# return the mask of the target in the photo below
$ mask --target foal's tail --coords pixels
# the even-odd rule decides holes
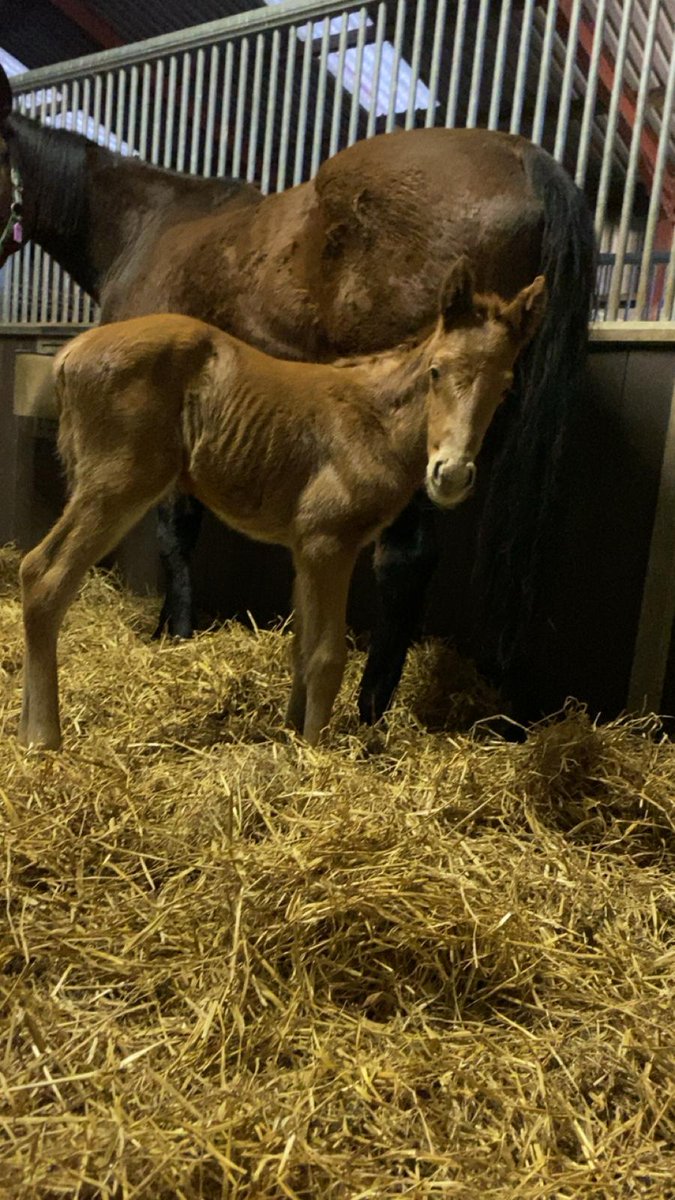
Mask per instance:
[[[585,359],[588,323],[595,276],[595,240],[591,216],[583,195],[560,165],[542,149],[528,145],[524,152],[524,166],[529,183],[543,207],[543,231],[540,269],[547,277],[549,301],[541,329],[522,357],[518,370],[518,402],[490,473],[490,484],[483,515],[474,580],[480,614],[479,643],[486,662],[507,671],[528,653],[535,622],[541,619],[545,553],[555,538],[562,480],[561,464],[574,433],[581,374]]]

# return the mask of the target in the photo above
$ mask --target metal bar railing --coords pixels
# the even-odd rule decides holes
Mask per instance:
[[[641,24],[633,17],[643,12],[642,0],[624,0],[616,15],[607,0],[520,0],[455,0],[344,0],[287,0],[145,42],[27,73],[12,80],[21,110],[46,122],[82,130],[106,146],[193,174],[229,174],[259,181],[264,192],[300,183],[317,172],[323,157],[381,129],[411,128],[425,104],[424,125],[480,125],[523,133],[532,118],[531,140],[551,146],[558,160],[572,161],[577,183],[597,185],[596,230],[604,231],[613,185],[625,184],[614,256],[601,262],[599,276],[609,318],[659,309],[661,319],[670,319],[675,291],[675,258],[657,260],[654,249],[668,162],[673,103],[672,65],[664,49],[656,56],[656,30],[667,0],[649,0],[649,17]],[[9,321],[91,322],[94,304],[39,247],[30,245],[4,269],[0,312]],[[633,240],[639,222],[634,203],[642,130],[647,120],[653,131],[649,209],[637,250]],[[625,83],[637,63],[641,64],[633,132],[627,136]],[[607,110],[600,82],[602,55],[608,50],[614,73]],[[647,111],[655,83],[666,93],[661,118]],[[593,20],[593,44],[577,44]],[[570,21],[566,38],[558,18],[564,10]],[[652,302],[655,287],[664,303]]]
[[[640,152],[647,96],[650,82],[652,57],[660,4],[660,0],[651,0],[641,73],[632,132],[629,162],[624,188],[624,193],[617,249],[617,261],[613,273],[608,305],[608,320],[616,319],[619,307],[623,273],[624,258],[626,253]]]
[[[646,226],[636,305],[638,316],[646,315],[645,311],[648,307],[647,300],[647,293],[650,275],[650,267],[654,259],[654,243],[661,206],[662,194],[668,155],[675,91],[675,52],[670,59],[668,78],[661,119],[661,126],[655,167]],[[661,318],[667,319],[665,305]]]

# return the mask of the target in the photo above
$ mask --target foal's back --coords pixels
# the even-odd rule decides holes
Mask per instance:
[[[158,314],[94,328],[67,345],[54,360],[60,415],[59,448],[73,483],[94,475],[116,461],[128,476],[139,473],[139,464],[162,465],[162,476],[193,494],[230,524],[263,539],[286,541],[302,490],[328,460],[337,474],[354,469],[354,452],[362,440],[363,386],[357,370],[275,359],[196,319],[174,314]]]

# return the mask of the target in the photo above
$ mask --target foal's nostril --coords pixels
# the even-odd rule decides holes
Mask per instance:
[[[433,480],[436,485],[440,486],[442,482],[443,470],[444,465],[442,460],[437,459],[433,466],[432,475]]]

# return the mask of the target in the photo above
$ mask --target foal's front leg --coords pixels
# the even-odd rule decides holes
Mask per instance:
[[[333,555],[316,558],[306,555],[296,556],[296,602],[300,611],[300,644],[296,653],[296,667],[292,703],[298,703],[305,689],[305,705],[303,733],[308,743],[315,745],[329,722],[334,702],[342,680],[346,659],[346,613],[349,585],[357,552],[341,551]],[[297,679],[297,672],[302,670],[302,681]]]
[[[305,679],[302,643],[302,598],[297,578],[294,583],[293,596],[294,622],[292,651],[293,659],[293,671],[292,688],[286,715],[286,723],[297,732],[302,734],[304,730],[307,695]]]

